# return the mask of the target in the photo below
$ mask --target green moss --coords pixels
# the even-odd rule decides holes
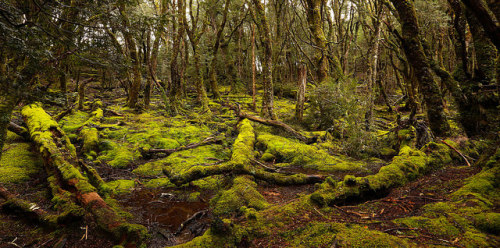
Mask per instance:
[[[98,132],[96,128],[91,128],[87,129],[83,129],[80,133],[83,141],[83,151],[87,152],[94,151],[98,148],[99,142],[99,137]]]
[[[30,176],[40,171],[43,164],[40,158],[35,154],[31,152],[31,147],[29,143],[15,143],[13,144],[8,144],[4,146],[4,151],[1,157],[0,164],[0,183],[19,183],[28,180]]]
[[[275,157],[273,154],[266,152],[261,156],[261,160],[268,162],[272,161],[276,158]]]
[[[126,193],[128,192],[135,187],[135,181],[133,180],[117,180],[113,181],[107,182],[108,187],[116,194]]]
[[[206,164],[210,164],[214,162],[214,159],[218,159],[223,160],[228,159],[227,149],[220,145],[211,145],[209,146],[202,146],[174,153],[164,159],[158,160],[155,164],[155,168],[157,168],[162,164],[169,167],[172,173],[176,174],[180,174],[184,173],[194,166],[203,166]]]
[[[482,171],[474,176],[467,179],[467,183],[461,188],[451,195],[453,200],[460,202],[475,202],[481,206],[488,207],[493,205],[493,202],[497,202],[500,201],[500,193],[497,189],[500,184],[500,165],[490,169],[486,168]]]
[[[5,143],[6,143],[23,142],[24,140],[23,138],[15,133],[11,132],[12,131],[7,130],[6,138],[5,139]]]
[[[165,166],[165,162],[161,160],[160,161],[156,161],[150,162],[140,165],[135,169],[132,172],[137,175],[142,176],[148,176],[146,177],[157,176],[161,175],[164,173],[162,171]]]
[[[238,125],[239,134],[233,145],[233,152],[231,157],[231,161],[237,164],[243,165],[248,164],[254,159],[253,149],[255,142],[255,134],[252,125],[248,119],[243,119]]]
[[[355,162],[345,161],[337,157],[330,155],[324,150],[320,149],[316,146],[303,144],[297,141],[296,141],[282,137],[269,134],[259,134],[257,138],[259,147],[264,147],[266,158],[270,158],[272,154],[278,162],[290,163],[290,165],[303,166],[304,168],[317,169],[317,170],[334,172],[339,171],[350,171],[363,169],[361,163]]]
[[[192,182],[193,185],[198,187],[201,190],[206,190],[217,191],[222,187],[224,183],[224,179],[223,176],[215,175],[216,176],[212,176],[208,177],[198,180]]]
[[[129,166],[131,162],[139,156],[139,154],[134,152],[124,144],[119,144],[111,141],[108,145],[112,148],[102,153],[104,154],[99,157],[99,160],[102,160],[107,161],[110,166],[118,168],[125,168]]]
[[[168,178],[161,177],[163,178],[158,178],[152,179],[144,183],[143,185],[148,188],[152,188],[167,187],[174,187],[175,185],[173,183],[172,184]]]
[[[71,114],[64,117],[60,122],[61,129],[68,133],[76,132],[76,130],[83,126],[89,117],[89,114],[86,113],[78,110],[79,111],[75,111]]]
[[[496,235],[500,234],[500,213],[481,213],[479,214],[474,216],[474,225],[479,229],[485,232],[490,233]]]
[[[460,230],[448,221],[446,217],[442,216],[435,218],[428,218],[420,216],[412,217],[397,219],[393,222],[406,226],[410,228],[418,228],[423,229],[431,233],[436,235],[449,236],[455,236],[460,234]]]
[[[245,206],[257,209],[263,209],[269,206],[269,205],[264,198],[256,189],[257,184],[249,178],[244,176],[241,176],[234,179],[233,185],[231,189],[223,191],[218,195],[211,200],[211,205],[215,214],[220,215],[224,215],[232,213],[237,211],[243,206]]]

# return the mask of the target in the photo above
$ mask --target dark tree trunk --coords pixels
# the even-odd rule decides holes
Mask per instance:
[[[416,77],[418,78],[420,91],[426,104],[427,114],[431,130],[438,136],[445,136],[449,130],[449,125],[444,114],[444,108],[438,87],[433,77],[432,72],[423,48],[419,34],[420,32],[413,2],[404,0],[391,0],[399,14],[400,21],[402,26],[403,47],[408,60],[415,72]]]

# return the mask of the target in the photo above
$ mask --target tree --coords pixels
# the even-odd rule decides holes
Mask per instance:
[[[276,117],[274,113],[273,103],[274,99],[272,71],[272,46],[270,36],[269,26],[265,14],[264,8],[260,0],[252,0],[254,7],[253,13],[253,18],[256,24],[259,33],[263,51],[262,68],[262,78],[264,91],[262,101],[262,108],[261,112],[264,117],[270,118],[274,120]]]
[[[427,118],[428,118],[431,130],[438,136],[445,136],[449,130],[449,125],[444,114],[444,108],[440,93],[436,83],[434,80],[433,75],[422,45],[420,35],[420,30],[413,2],[406,0],[391,0],[399,15],[399,20],[402,27],[402,40],[405,53],[408,60],[415,72],[416,77],[418,78],[419,88],[425,102],[427,111]]]

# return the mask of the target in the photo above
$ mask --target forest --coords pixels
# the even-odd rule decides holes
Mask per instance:
[[[500,247],[500,1],[494,0],[1,0],[0,5],[0,248],[45,247],[356,247]]]

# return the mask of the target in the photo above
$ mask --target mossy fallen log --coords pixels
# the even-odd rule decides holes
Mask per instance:
[[[255,134],[252,125],[248,119],[243,119],[237,126],[239,134],[233,145],[233,152],[230,161],[222,164],[211,166],[195,166],[180,175],[173,175],[168,168],[163,170],[163,171],[169,178],[171,182],[177,185],[181,185],[199,179],[214,175],[229,173],[236,174],[249,175],[253,176],[257,179],[280,185],[310,184],[324,181],[323,176],[301,174],[289,175],[267,172],[260,168],[253,165],[254,155],[254,147],[256,140]]]
[[[361,201],[380,197],[387,194],[393,188],[404,185],[422,175],[451,163],[457,157],[452,157],[454,154],[448,146],[432,142],[425,145],[421,150],[415,150],[407,146],[401,148],[398,156],[394,157],[391,163],[381,168],[377,174],[362,177],[346,176],[343,181],[339,182],[328,180],[322,184],[319,189],[310,196],[311,200],[319,205],[343,205],[347,203]]]
[[[57,215],[51,215],[49,214],[34,203],[21,199],[9,192],[6,188],[0,187],[0,198],[5,199],[5,202],[0,205],[0,207],[4,210],[18,214],[27,219],[33,221],[49,226],[54,226],[57,222]]]
[[[88,178],[78,169],[75,149],[56,121],[51,118],[43,109],[39,104],[32,104],[24,107],[21,112],[30,133],[31,137],[43,159],[47,171],[54,174],[61,183],[62,188],[66,188],[68,192],[72,192],[78,203],[93,215],[98,225],[104,230],[111,234],[116,239],[124,242],[133,246],[140,244],[146,238],[147,234],[146,228],[140,225],[129,224],[116,210],[109,206],[97,192],[96,188],[90,183]]]

